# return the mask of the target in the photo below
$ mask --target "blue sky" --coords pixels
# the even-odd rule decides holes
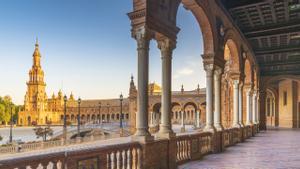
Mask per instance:
[[[128,94],[130,75],[136,76],[137,65],[136,48],[136,42],[131,37],[130,28],[130,22],[126,14],[132,10],[132,0],[112,0],[108,1],[98,0],[25,0],[1,0],[0,5],[0,87],[0,96],[11,95],[15,102],[22,104],[26,89],[26,82],[28,78],[28,72],[32,64],[32,55],[36,37],[38,37],[42,56],[42,66],[45,72],[45,80],[47,84],[47,93],[50,97],[53,92],[57,93],[60,88],[68,95],[73,92],[76,97],[80,96],[84,99],[107,98],[118,97],[121,92]],[[183,30],[179,33],[177,46],[173,56],[173,90],[180,90],[180,85],[184,84],[186,90],[194,90],[199,82],[201,87],[205,87],[205,80],[201,57],[203,45],[201,31],[192,14],[181,7],[178,13],[178,26]],[[161,64],[160,54],[156,42],[152,40],[150,48],[150,82],[161,83]]]

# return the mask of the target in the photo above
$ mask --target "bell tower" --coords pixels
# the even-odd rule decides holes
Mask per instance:
[[[39,121],[41,113],[45,112],[47,108],[47,96],[45,91],[46,85],[44,81],[44,71],[42,70],[41,63],[41,54],[40,54],[38,41],[36,41],[35,48],[33,55],[33,63],[32,67],[29,72],[29,80],[27,83],[27,91],[25,97],[24,105],[25,107],[25,111],[32,112],[32,114],[36,117],[32,120],[37,120],[37,122]]]

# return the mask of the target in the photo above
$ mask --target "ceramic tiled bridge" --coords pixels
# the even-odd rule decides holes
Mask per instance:
[[[173,169],[177,168],[182,169],[197,169],[201,168],[220,169],[250,169],[257,168],[261,169],[288,168],[300,168],[300,130],[286,130],[282,129],[257,132],[257,126],[248,126],[241,129],[234,128],[225,130],[219,133],[212,134],[207,132],[189,133],[179,135],[172,139],[155,139],[155,141],[144,143],[133,141],[130,137],[103,141],[97,141],[80,145],[69,145],[31,152],[23,152],[4,156],[0,154],[0,169],[67,169],[75,169],[80,168],[80,164],[93,166],[94,168],[121,169]],[[224,151],[221,153],[217,152]]]

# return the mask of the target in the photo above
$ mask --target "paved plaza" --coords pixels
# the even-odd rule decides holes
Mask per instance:
[[[226,151],[220,154],[214,154],[206,156],[201,160],[188,163],[183,165],[178,168],[181,169],[197,169],[201,168],[218,169],[300,169],[300,130],[289,130],[285,129],[277,130],[269,130],[266,132],[262,132],[255,136],[247,140],[243,143],[240,143],[232,147],[227,148]]]

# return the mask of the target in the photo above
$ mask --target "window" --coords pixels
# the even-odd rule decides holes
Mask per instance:
[[[285,91],[283,95],[284,99],[283,97],[283,103],[285,107],[287,104],[287,92]]]

